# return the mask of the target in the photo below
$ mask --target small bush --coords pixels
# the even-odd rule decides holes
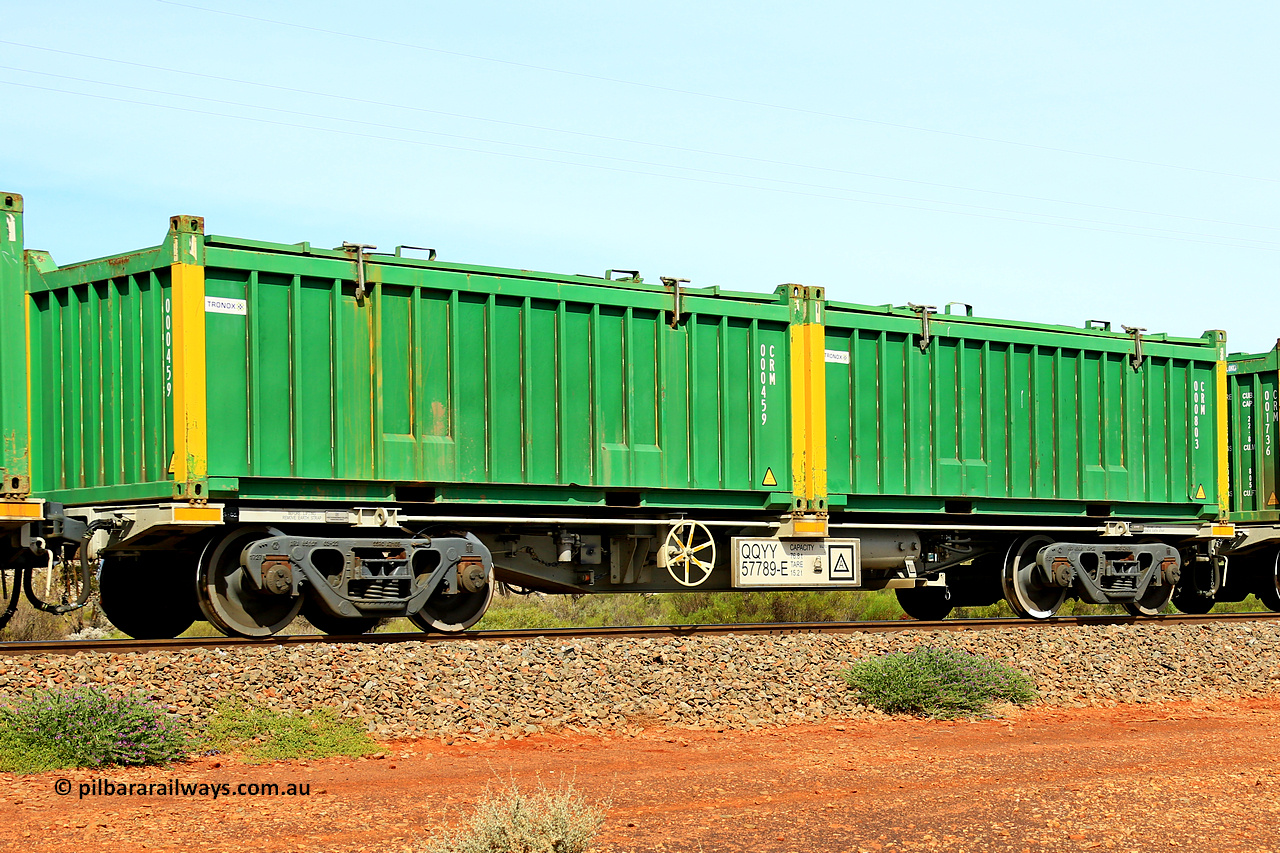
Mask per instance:
[[[556,792],[542,788],[534,795],[525,794],[513,781],[508,787],[487,793],[476,806],[476,813],[470,824],[453,833],[442,834],[427,842],[426,853],[556,853],[583,853],[603,824],[606,805],[592,805],[569,783]]]
[[[236,752],[256,762],[280,760],[321,758],[340,755],[355,757],[381,751],[361,726],[341,717],[331,708],[320,708],[308,714],[287,714],[268,709],[251,707],[241,702],[228,702],[218,706],[209,721],[205,738],[209,746],[223,751]]]
[[[160,764],[182,759],[190,749],[190,740],[182,721],[169,717],[164,710],[141,697],[112,698],[98,688],[84,687],[69,691],[38,691],[12,707],[0,708],[0,770],[15,772],[34,772],[62,768]]]
[[[850,687],[857,691],[860,701],[887,713],[908,713],[943,719],[983,713],[997,700],[1023,705],[1038,698],[1033,683],[1025,674],[1006,664],[958,650],[939,648],[918,648],[909,652],[888,654],[855,664],[844,676]]]

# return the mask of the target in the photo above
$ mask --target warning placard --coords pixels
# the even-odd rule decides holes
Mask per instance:
[[[777,486],[777,481],[770,466],[766,471],[762,481],[762,486],[769,487]]]

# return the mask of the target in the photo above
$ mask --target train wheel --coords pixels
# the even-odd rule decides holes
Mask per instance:
[[[1267,568],[1262,574],[1257,591],[1257,596],[1268,609],[1280,613],[1280,550],[1270,557],[1264,564]]]
[[[16,611],[22,591],[22,576],[24,568],[19,556],[19,551],[0,542],[0,604],[4,609],[0,616],[0,630],[3,630]]]
[[[379,620],[375,617],[347,618],[334,616],[325,611],[319,604],[310,597],[306,597],[302,606],[301,614],[310,624],[325,634],[337,636],[353,636],[366,633],[375,628]]]
[[[188,629],[201,615],[194,584],[196,555],[186,552],[143,552],[138,556],[125,558],[104,553],[99,582],[100,606],[109,622],[120,631],[136,639],[168,639],[176,637]]]
[[[1180,586],[1173,591],[1172,600],[1174,607],[1182,613],[1194,615],[1208,614],[1216,602],[1214,598],[1202,595],[1192,588]]]
[[[1002,576],[1004,594],[1012,609],[1021,616],[1037,619],[1047,619],[1053,616],[1064,602],[1067,592],[1066,588],[1044,583],[1036,561],[1037,553],[1055,540],[1039,534],[1013,543],[1006,554]]]
[[[671,577],[682,586],[696,587],[708,579],[714,567],[716,552],[715,541],[707,526],[695,521],[684,521],[672,527],[665,541],[667,569]]]
[[[457,633],[464,631],[476,624],[483,616],[493,596],[494,583],[491,573],[483,588],[474,592],[462,592],[450,596],[439,592],[432,595],[420,611],[409,616],[410,620],[420,629],[426,632]]]
[[[1123,604],[1126,611],[1135,616],[1157,616],[1170,603],[1174,594],[1174,588],[1172,584],[1164,583],[1160,585],[1150,584],[1141,598],[1131,602],[1127,602]]]
[[[907,615],[922,621],[939,621],[946,618],[953,608],[949,588],[943,587],[900,588],[895,590],[899,604]]]
[[[246,570],[241,564],[241,555],[245,547],[257,540],[284,534],[271,527],[242,527],[228,532],[208,544],[201,555],[197,587],[201,609],[210,623],[230,636],[263,637],[276,634],[296,618],[303,605],[303,597],[265,593],[256,588],[246,575]]]

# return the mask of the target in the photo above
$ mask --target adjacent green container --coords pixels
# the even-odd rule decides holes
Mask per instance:
[[[924,311],[910,308],[832,303],[826,309],[827,484],[831,509],[1075,515],[1193,519],[1215,517],[1225,490],[1225,439],[1220,422],[1224,334],[1209,331],[1200,339],[1142,336],[1140,366],[1134,369],[1135,338],[1106,328],[1076,328],[1008,322],[956,314],[928,314],[927,339]]]
[[[1280,415],[1280,342],[1277,348],[1261,355],[1234,354],[1227,361],[1230,415],[1230,468],[1231,476],[1230,521],[1280,523],[1280,498],[1276,495],[1280,486],[1280,437],[1277,419]]]
[[[31,303],[34,490],[43,496],[72,503],[185,498],[310,499],[785,509],[791,505],[789,328],[804,299],[802,289],[781,288],[774,294],[743,294],[659,284],[461,265],[405,257],[205,236],[199,218],[177,217],[160,247],[61,268],[32,253],[28,281]]]

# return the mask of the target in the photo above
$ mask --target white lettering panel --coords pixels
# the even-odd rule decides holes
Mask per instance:
[[[733,538],[733,587],[738,588],[796,587],[860,587],[860,539],[783,540],[768,538]]]
[[[247,303],[246,299],[225,298],[205,296],[205,308],[207,313],[215,313],[239,315],[243,316],[247,315]]]

